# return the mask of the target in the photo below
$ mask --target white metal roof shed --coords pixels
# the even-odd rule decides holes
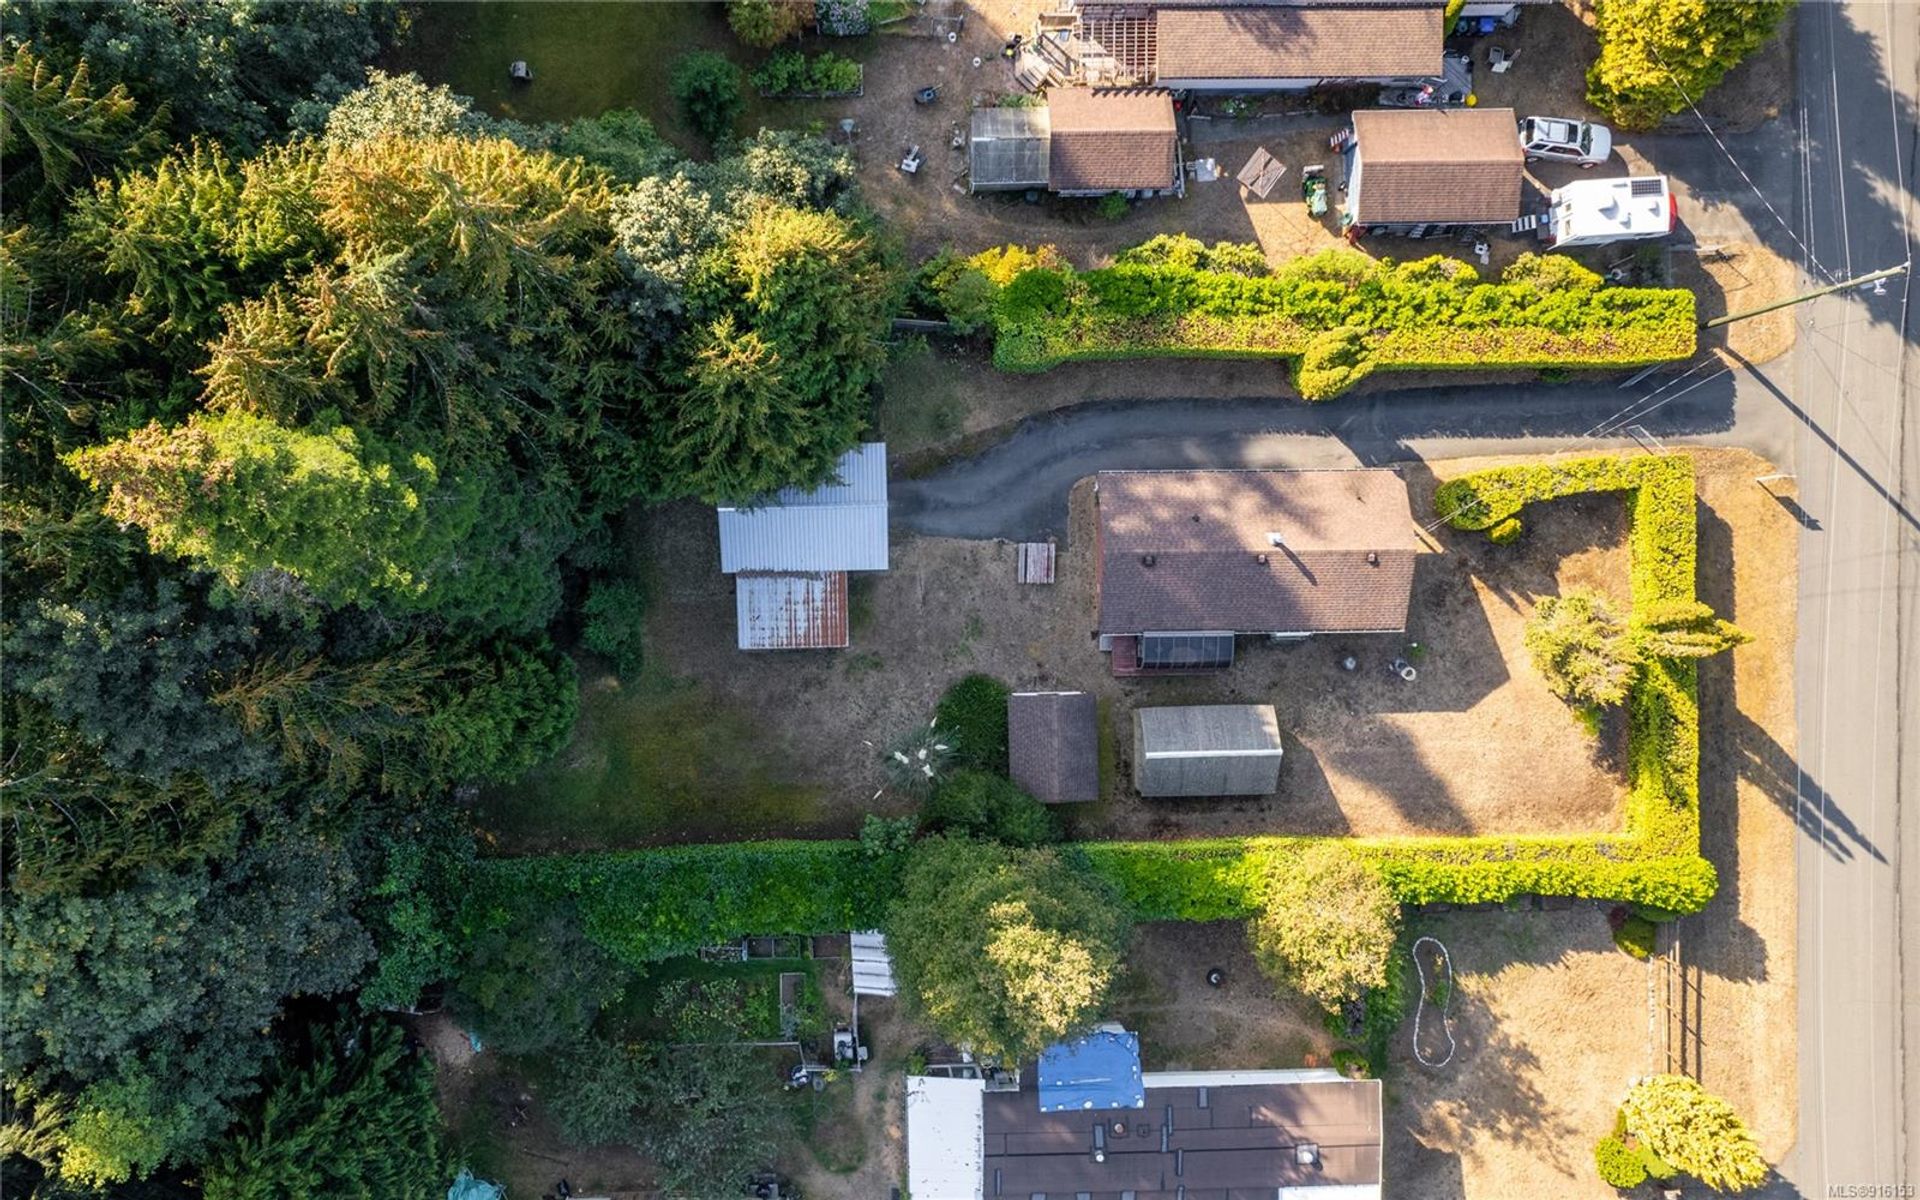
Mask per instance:
[[[908,1076],[906,1089],[908,1193],[918,1200],[978,1200],[984,1193],[984,1169],[983,1080]]]
[[[789,488],[749,505],[718,507],[722,572],[731,574],[746,571],[880,571],[888,568],[887,465],[885,443],[865,443],[849,452],[836,464],[835,481],[811,490]]]
[[[898,992],[884,935],[876,931],[855,931],[850,934],[854,994],[861,995],[894,996]]]
[[[849,645],[847,577],[844,571],[820,572],[741,573],[736,580],[737,645],[741,650],[836,649]]]

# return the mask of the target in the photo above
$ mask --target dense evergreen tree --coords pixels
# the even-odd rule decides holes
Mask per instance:
[[[385,0],[69,0],[55,4],[10,0],[0,4],[0,24],[9,47],[29,42],[62,73],[84,58],[101,81],[124,85],[149,112],[168,107],[175,136],[209,135],[238,150],[252,150],[285,128],[293,106],[315,95],[339,96],[360,82],[364,66],[396,26],[398,6]]]
[[[309,1030],[304,1042],[268,1081],[256,1110],[216,1148],[202,1175],[205,1200],[278,1200],[298,1196],[366,1200],[436,1200],[444,1196],[450,1172],[429,1062],[408,1048],[402,1028],[387,1020],[344,1017]]]
[[[11,1079],[51,1104],[70,1104],[69,1116],[51,1148],[51,1167],[83,1183],[112,1183],[185,1159],[232,1121],[234,1103],[249,1094],[272,1047],[268,1031],[285,997],[336,992],[351,985],[369,956],[368,937],[346,909],[355,881],[339,847],[285,828],[253,840],[229,864],[170,872],[149,868],[125,886],[98,896],[13,896],[0,916],[0,963],[10,984],[0,991],[0,1053]]]
[[[1670,114],[1681,112],[1719,82],[1726,73],[1772,37],[1793,0],[1602,0],[1595,6],[1600,54],[1588,70],[1588,99],[1618,124],[1633,129],[1651,129]]]

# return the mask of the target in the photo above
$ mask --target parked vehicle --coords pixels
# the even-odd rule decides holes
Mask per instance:
[[[1553,249],[1561,249],[1665,237],[1676,227],[1677,209],[1665,175],[1623,178],[1579,180],[1553,190],[1548,217],[1548,239]]]
[[[1528,163],[1545,160],[1573,163],[1588,170],[1608,160],[1611,154],[1611,133],[1607,126],[1573,119],[1531,116],[1519,121],[1518,134]]]

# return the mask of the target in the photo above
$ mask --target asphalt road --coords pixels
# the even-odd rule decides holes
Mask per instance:
[[[1103,468],[1331,466],[1637,444],[1638,439],[1746,446],[1795,473],[1808,526],[1802,540],[1797,689],[1802,840],[1799,853],[1800,1143],[1782,1166],[1782,1192],[1812,1198],[1920,1196],[1920,902],[1910,872],[1920,855],[1920,483],[1920,430],[1909,416],[1920,393],[1910,281],[1894,279],[1882,295],[1854,292],[1807,304],[1795,353],[1759,369],[1662,375],[1627,389],[1605,384],[1407,391],[1316,406],[1123,398],[1027,422],[1004,442],[928,477],[894,484],[895,520],[924,534],[1021,539],[1064,533],[1067,492],[1074,480]],[[1794,118],[1741,137],[1641,139],[1637,148],[1685,182],[1698,242],[1755,231],[1822,284],[1912,259],[1920,81],[1920,5],[1909,1],[1840,3],[1810,0],[1798,9],[1800,107]],[[1878,852],[1839,858],[1821,849],[1827,825],[1850,826]]]
[[[1800,1142],[1783,1171],[1805,1197],[1920,1195],[1872,1188],[1920,1185],[1920,909],[1910,882],[1919,859],[1920,643],[1915,640],[1920,591],[1920,435],[1912,418],[1920,328],[1908,299],[1911,281],[1896,279],[1882,296],[1859,294],[1818,300],[1804,309],[1791,399],[1802,422],[1795,453],[1801,503],[1820,524],[1802,535],[1797,689],[1802,829],[1849,823],[1881,854],[1832,855],[1809,837],[1799,847]],[[1800,200],[1810,276],[1844,278],[1911,260],[1916,154],[1915,99],[1920,93],[1920,5],[1884,3],[1808,4],[1800,10],[1800,129],[1806,151]]]

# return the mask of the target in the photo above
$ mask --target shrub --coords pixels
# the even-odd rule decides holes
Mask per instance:
[[[588,1037],[566,1048],[557,1061],[556,1076],[564,1085],[549,1088],[545,1108],[567,1141],[577,1146],[596,1146],[631,1141],[635,1135],[635,1110],[641,1087],[641,1074],[646,1065],[645,1056],[632,1046],[608,1042],[598,1037]]]
[[[1004,775],[1008,770],[1008,708],[1010,688],[999,680],[985,674],[969,674],[950,686],[938,702],[934,716],[935,724],[951,734],[957,763],[964,768]]]
[[[1347,1048],[1339,1048],[1332,1051],[1331,1062],[1332,1068],[1347,1078],[1357,1079],[1373,1077],[1375,1073],[1372,1064],[1363,1052]]]
[[[630,679],[637,675],[643,659],[643,644],[647,597],[644,586],[636,581],[624,579],[598,579],[591,584],[583,606],[584,622],[582,640],[587,649],[606,658],[622,678]]]
[[[1061,833],[1053,813],[1046,806],[1003,777],[978,771],[961,771],[942,783],[921,806],[922,825],[929,830],[989,839],[1013,846],[1032,847],[1058,841]]]
[[[829,51],[812,57],[790,50],[777,52],[751,76],[751,82],[762,94],[770,96],[822,96],[855,92],[862,87],[863,72],[860,63]]]
[[[1488,540],[1495,544],[1504,545],[1516,542],[1524,532],[1524,526],[1519,519],[1510,517],[1500,522],[1488,531]]]
[[[1636,959],[1645,960],[1653,954],[1656,944],[1657,929],[1653,921],[1632,912],[1625,906],[1617,906],[1609,912],[1608,920],[1616,946]]]
[[[1006,245],[979,252],[966,260],[966,265],[979,270],[997,286],[1003,287],[1024,272],[1035,269],[1059,269],[1065,264],[1054,245],[1043,245],[1032,248],[1014,245]]]
[[[1685,1076],[1659,1075],[1640,1079],[1632,1085],[1620,1110],[1628,1131],[1661,1160],[1719,1190],[1737,1192],[1756,1188],[1766,1180],[1769,1170],[1752,1134],[1730,1105]]]
[[[799,35],[813,19],[814,0],[729,0],[727,13],[729,24],[736,37],[747,46],[766,49]]]
[[[694,51],[679,57],[673,69],[670,82],[671,91],[688,125],[708,142],[717,142],[731,133],[734,123],[744,108],[739,69],[723,55],[713,51]]]
[[[1123,218],[1130,210],[1130,201],[1126,196],[1118,192],[1109,192],[1099,198],[1096,204],[1096,211],[1102,219],[1113,221]]]
[[[1650,656],[1677,658],[1695,658],[1710,657],[1751,641],[1751,636],[1731,623],[1717,618],[1710,606],[1696,601],[1669,601],[1645,606],[1635,613],[1635,636],[1643,651]]]
[[[991,322],[998,290],[983,272],[973,269],[958,271],[941,285],[938,294],[940,308],[954,331],[962,335],[970,335],[988,326]]]
[[[1398,934],[1400,907],[1374,868],[1337,841],[1326,840],[1307,847],[1289,861],[1270,865],[1261,905],[1248,927],[1251,948],[1259,968],[1278,984],[1295,989],[1329,1009],[1388,983],[1387,968]]]
[[[1598,1173],[1603,1182],[1620,1189],[1631,1189],[1647,1181],[1648,1173],[1636,1151],[1630,1148],[1618,1137],[1610,1135],[1600,1139],[1595,1147],[1595,1160]]]
[[[933,721],[909,730],[898,738],[880,758],[892,785],[915,795],[926,795],[945,779],[955,760],[955,748],[950,736]]]
[[[453,983],[448,1006],[464,1026],[475,1030],[503,1054],[530,1054],[565,1046],[583,1037],[603,1005],[619,998],[627,975],[583,934],[581,921],[563,903],[540,910],[526,909],[473,938]]]
[[[1296,375],[1296,384],[1303,399],[1310,402],[1330,399],[1346,391],[1372,372],[1373,364],[1365,331],[1355,326],[1342,326],[1316,336],[1307,345],[1300,359]]]
[[[1351,251],[1330,251],[1292,261],[1271,274],[1247,248],[1201,248],[1194,240],[1168,236],[1123,253],[1111,268],[1075,273],[1052,263],[1030,267],[1054,272],[1044,303],[998,312],[995,362],[1005,370],[1037,371],[1074,360],[1167,356],[1292,359],[1301,374],[1314,339],[1347,326],[1368,331],[1365,360],[1355,353],[1358,344],[1346,336],[1320,345],[1302,395],[1323,399],[1375,369],[1634,365],[1688,357],[1695,344],[1693,297],[1687,291],[1584,287],[1584,278],[1564,268],[1529,264],[1513,282],[1482,283],[1469,265],[1436,257],[1393,266]],[[1022,278],[1006,259],[1003,286]]]
[[[1575,588],[1560,596],[1542,597],[1525,626],[1524,643],[1534,663],[1555,695],[1572,702],[1608,706],[1624,702],[1642,659],[1639,645],[1606,597],[1588,588]]]

